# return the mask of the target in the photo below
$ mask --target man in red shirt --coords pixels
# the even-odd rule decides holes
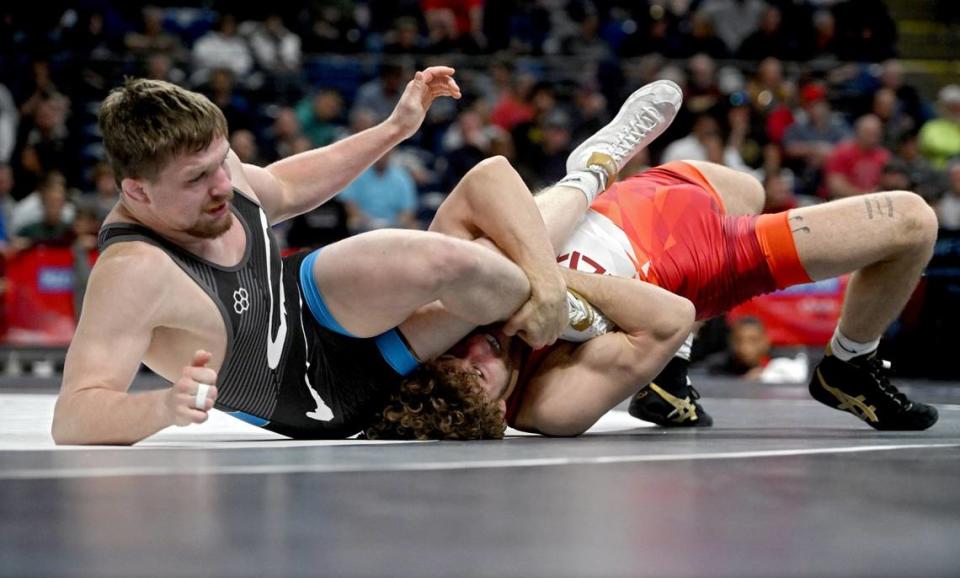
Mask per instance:
[[[881,146],[883,131],[882,123],[876,115],[868,114],[858,120],[855,127],[855,135],[853,139],[840,143],[828,157],[825,164],[826,196],[831,199],[854,196],[878,191],[883,170],[891,155],[889,151]]]

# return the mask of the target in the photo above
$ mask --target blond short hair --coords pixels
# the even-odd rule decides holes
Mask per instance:
[[[227,137],[227,123],[222,111],[205,96],[164,81],[134,78],[127,78],[121,87],[114,89],[102,103],[98,120],[107,153],[118,183],[126,177],[152,179],[176,156],[202,151],[218,137]]]

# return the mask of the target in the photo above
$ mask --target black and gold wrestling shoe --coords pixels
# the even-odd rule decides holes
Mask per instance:
[[[636,394],[631,401],[628,410],[629,414],[639,419],[657,424],[663,427],[710,427],[713,423],[713,419],[698,402],[700,395],[692,386],[687,375],[688,361],[675,356],[655,379]]]
[[[830,407],[851,413],[877,430],[904,431],[926,430],[938,421],[938,412],[935,407],[910,400],[889,382],[890,363],[879,359],[875,352],[845,362],[834,356],[828,347],[826,355],[816,368],[809,386],[809,390],[814,399]]]

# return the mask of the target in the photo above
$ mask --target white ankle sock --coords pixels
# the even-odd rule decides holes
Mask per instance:
[[[574,188],[581,191],[585,196],[589,206],[599,193],[606,189],[606,174],[601,168],[591,166],[584,170],[574,171],[568,174],[555,185]]]
[[[689,362],[691,353],[692,345],[694,337],[694,333],[689,334],[684,342],[674,356],[680,358]]]
[[[838,326],[831,340],[830,345],[833,355],[843,361],[848,361],[853,358],[867,354],[877,349],[880,339],[878,339],[865,343],[854,341],[842,334]]]

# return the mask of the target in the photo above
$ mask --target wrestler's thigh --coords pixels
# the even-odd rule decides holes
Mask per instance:
[[[760,181],[750,174],[710,162],[689,160],[685,162],[699,170],[721,197],[726,209],[727,214],[734,216],[761,213],[765,200],[765,191]]]
[[[313,265],[312,273],[320,294],[334,319],[352,335],[363,337],[377,335],[399,325],[421,306],[438,299],[443,286],[476,251],[487,251],[472,243],[437,233],[405,230],[380,230],[354,236],[321,249]]]
[[[834,277],[881,261],[914,242],[917,235],[932,227],[935,233],[935,216],[920,196],[904,191],[894,191],[859,196],[789,211],[789,221],[798,256],[809,276],[816,280]]]

